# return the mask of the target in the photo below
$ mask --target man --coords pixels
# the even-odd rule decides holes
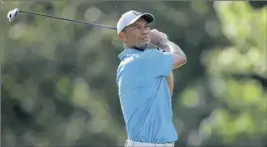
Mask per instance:
[[[121,62],[117,70],[117,82],[120,100],[128,137],[125,146],[174,146],[174,142],[177,141],[178,137],[177,133],[172,121],[172,111],[171,98],[173,91],[173,75],[172,70],[179,68],[186,63],[186,57],[182,50],[176,45],[167,39],[167,35],[154,29],[150,31],[148,24],[154,21],[154,15],[147,13],[143,14],[139,12],[131,10],[122,15],[117,24],[118,39],[124,44],[125,49],[119,56]],[[152,43],[154,46],[150,47]]]

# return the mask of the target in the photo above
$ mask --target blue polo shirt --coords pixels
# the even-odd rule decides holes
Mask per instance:
[[[149,49],[142,51],[132,48],[128,48],[118,55],[121,61],[118,67],[116,81],[117,81],[119,96],[126,127],[128,138],[133,141],[151,143],[162,143],[175,142],[178,138],[176,130],[173,124],[173,117],[170,93],[167,82],[166,77],[171,73],[174,60],[172,54],[155,49]]]

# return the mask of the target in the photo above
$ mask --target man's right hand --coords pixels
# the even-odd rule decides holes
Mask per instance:
[[[167,45],[168,41],[168,38],[166,34],[157,30],[158,29],[154,29],[150,31],[151,39],[151,44],[158,46],[158,47],[163,49],[167,46],[169,45]]]

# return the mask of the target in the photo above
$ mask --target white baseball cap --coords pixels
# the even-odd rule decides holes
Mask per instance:
[[[117,32],[119,33],[126,27],[136,22],[139,18],[143,18],[144,19],[149,23],[150,23],[154,21],[154,16],[152,14],[148,13],[141,13],[134,10],[131,10],[123,14],[117,23]]]

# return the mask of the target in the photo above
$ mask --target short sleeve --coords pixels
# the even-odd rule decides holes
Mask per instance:
[[[142,67],[148,74],[156,77],[159,76],[168,76],[171,72],[173,67],[173,63],[174,61],[172,53],[168,52],[163,52],[159,50],[151,49],[150,50],[146,50],[143,54],[141,58],[142,58]]]

